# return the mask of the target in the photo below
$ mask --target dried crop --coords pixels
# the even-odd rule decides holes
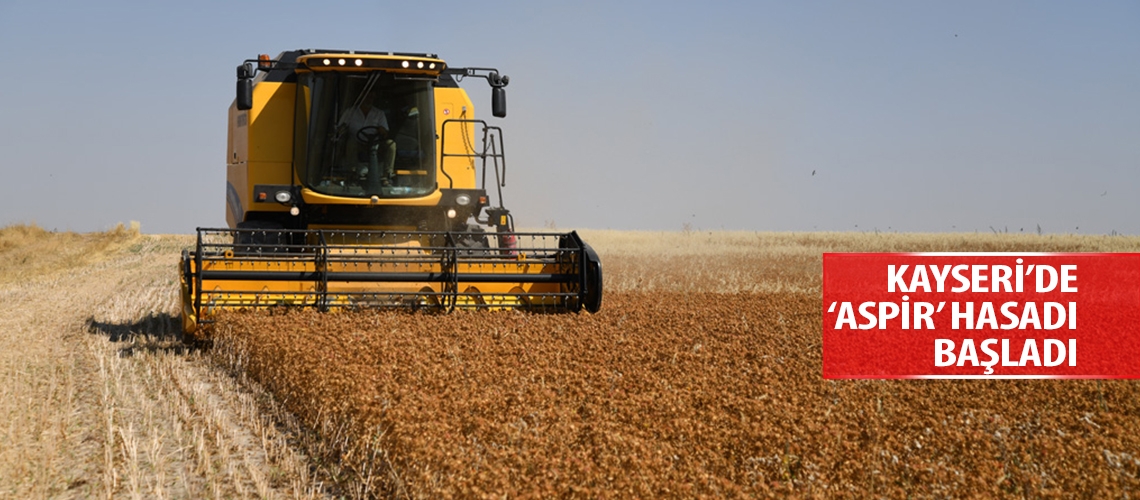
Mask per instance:
[[[1132,381],[825,381],[821,379],[819,299],[817,293],[620,292],[607,296],[606,309],[595,315],[353,313],[327,314],[282,311],[224,316],[218,324],[217,342],[338,451],[342,467],[353,472],[361,494],[409,497],[679,497],[741,497],[791,493],[806,496],[1036,496],[1088,491],[1111,497],[1135,493],[1140,483],[1140,397]]]

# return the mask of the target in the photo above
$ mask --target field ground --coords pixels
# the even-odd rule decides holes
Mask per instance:
[[[0,423],[0,498],[69,497],[73,498],[116,497],[142,498],[305,497],[321,492],[309,473],[310,465],[281,430],[288,418],[274,415],[241,380],[213,367],[202,351],[186,348],[177,332],[175,271],[178,254],[193,238],[180,236],[146,236],[122,229],[100,234],[51,234],[34,227],[17,226],[0,231]]]
[[[581,231],[604,259],[607,297],[596,315],[452,314],[231,315],[221,322],[214,349],[187,348],[177,335],[175,262],[191,237],[141,235],[125,228],[97,234],[48,233],[34,227],[13,226],[0,233],[0,497],[244,498],[390,494],[400,497],[544,496],[616,497],[796,495],[803,496],[1049,496],[1076,492],[1094,496],[1134,496],[1140,486],[1140,386],[1131,381],[823,381],[820,377],[820,254],[827,251],[1140,251],[1140,237],[940,234],[651,232]]]

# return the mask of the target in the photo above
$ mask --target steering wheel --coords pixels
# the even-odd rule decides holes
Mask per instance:
[[[370,145],[379,143],[385,134],[385,131],[381,128],[377,126],[365,126],[360,128],[356,134],[356,139],[362,143],[368,144]]]

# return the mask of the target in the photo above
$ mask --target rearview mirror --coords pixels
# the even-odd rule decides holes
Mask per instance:
[[[248,62],[237,67],[236,108],[243,111],[251,109],[253,104],[252,92],[253,84],[252,80],[255,73],[253,66]]]
[[[492,95],[492,112],[493,116],[501,118],[506,116],[507,112],[506,105],[506,100],[505,89],[502,87],[494,87],[491,89]]]
[[[253,107],[253,83],[251,78],[244,78],[237,81],[236,98],[236,105],[237,109],[242,111],[249,110]]]

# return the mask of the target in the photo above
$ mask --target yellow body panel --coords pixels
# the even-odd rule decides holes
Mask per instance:
[[[227,222],[231,228],[243,221],[247,212],[287,212],[289,208],[273,201],[259,202],[253,200],[253,186],[260,184],[288,185],[293,183],[293,148],[295,93],[296,85],[291,83],[259,82],[254,87],[254,107],[247,111],[240,111],[232,104],[229,112],[230,124],[228,164],[227,169]]]
[[[474,119],[474,107],[467,93],[462,88],[435,88],[436,135],[441,138],[437,141],[437,155],[444,160],[437,179],[442,188],[471,189],[476,187],[475,157],[443,157],[442,152],[446,151],[447,155],[456,154],[471,155],[481,146],[482,136],[475,136],[475,125],[471,123],[453,123],[447,126],[447,134],[443,134],[444,121],[451,119]],[[443,175],[445,170],[455,184],[449,185],[447,176]],[[441,144],[445,136],[448,144]]]
[[[293,146],[295,94],[296,85],[292,83],[263,82],[254,85],[254,107],[250,110],[249,127],[249,162],[255,164],[264,162],[283,163],[291,164],[293,160]]]

